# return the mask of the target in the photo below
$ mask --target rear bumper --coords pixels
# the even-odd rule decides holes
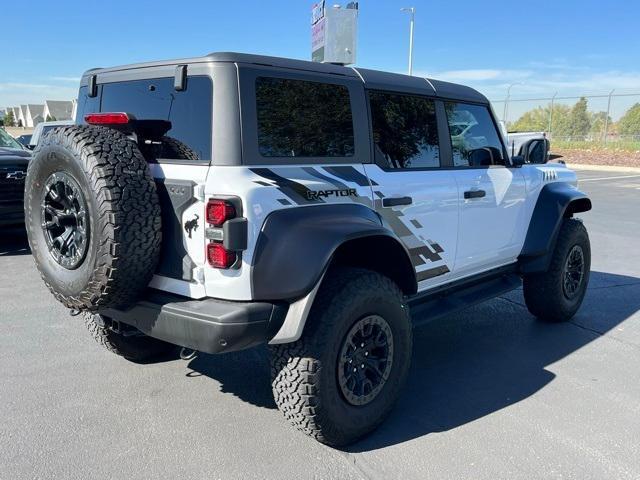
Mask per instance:
[[[150,289],[143,299],[127,310],[106,309],[98,312],[105,316],[134,327],[149,336],[181,346],[207,353],[220,353],[244,349],[266,342],[275,335],[282,324],[288,308],[286,304],[278,304],[266,302],[233,302],[209,298],[200,300],[195,300]]]

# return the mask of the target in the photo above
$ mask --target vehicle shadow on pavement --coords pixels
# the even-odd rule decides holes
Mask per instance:
[[[219,382],[221,392],[231,394],[246,402],[259,407],[275,409],[276,407],[271,391],[270,378],[269,356],[266,346],[262,346],[243,351],[226,353],[219,355],[211,355],[199,353],[197,357],[190,361],[188,366],[192,371],[186,374],[189,378],[203,375],[209,377]]]
[[[480,305],[467,311],[417,329],[414,333],[414,352],[412,366],[406,386],[396,406],[387,421],[372,435],[346,449],[350,452],[360,452],[378,449],[404,442],[430,433],[447,431],[468,423],[525,399],[549,384],[556,376],[545,367],[578,350],[616,327],[640,309],[640,278],[592,271],[589,289],[581,309],[569,323],[551,324],[538,321],[527,312],[521,289]]]
[[[31,252],[29,248],[26,232],[23,227],[11,227],[9,228],[5,227],[0,230],[0,256],[6,256],[29,255]]]

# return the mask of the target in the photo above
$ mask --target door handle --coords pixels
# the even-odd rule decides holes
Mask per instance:
[[[383,207],[390,207],[402,205],[408,205],[412,204],[412,197],[406,196],[405,197],[401,197],[383,198],[382,203]]]
[[[464,198],[467,199],[477,198],[481,198],[486,196],[486,191],[482,190],[473,190],[469,191],[465,191],[464,194]]]

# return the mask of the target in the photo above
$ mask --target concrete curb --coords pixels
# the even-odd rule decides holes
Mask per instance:
[[[567,167],[574,170],[585,170],[598,171],[619,172],[640,173],[640,168],[638,167],[607,166],[601,165],[597,165],[575,164],[567,163]]]

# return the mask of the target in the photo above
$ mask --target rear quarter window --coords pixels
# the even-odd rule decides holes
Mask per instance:
[[[352,157],[354,153],[354,129],[349,90],[346,86],[334,84],[300,80],[265,77],[258,77],[256,81],[257,123],[259,153],[264,157]]]
[[[124,112],[134,115],[137,120],[169,120],[171,127],[160,140],[156,139],[146,141],[144,154],[149,158],[194,161],[211,161],[211,156],[213,84],[210,78],[205,76],[193,76],[188,78],[186,91],[175,91],[173,77],[101,84],[101,103],[99,112]],[[85,110],[83,114],[90,113]]]

